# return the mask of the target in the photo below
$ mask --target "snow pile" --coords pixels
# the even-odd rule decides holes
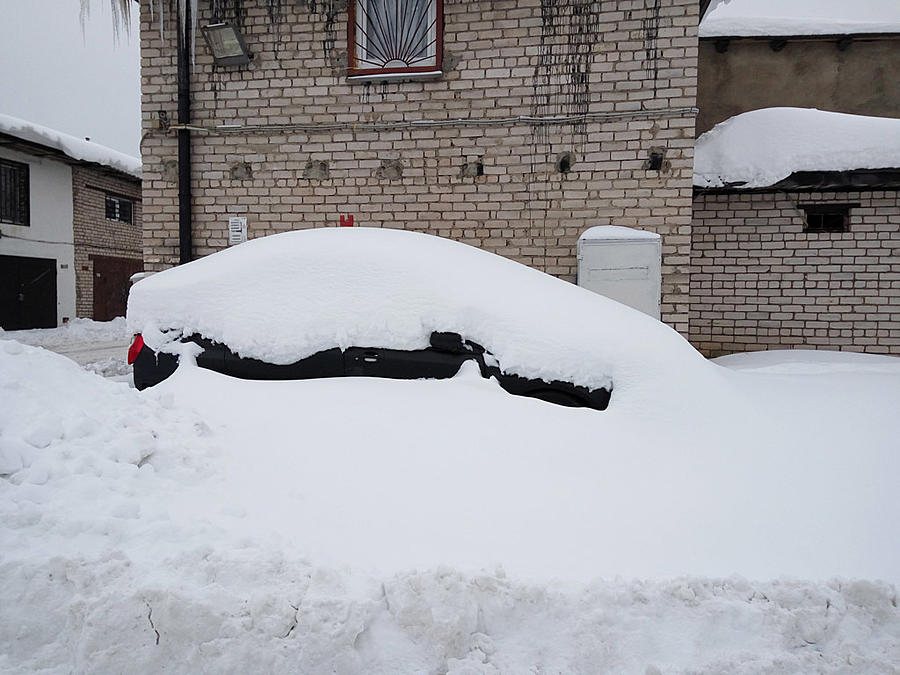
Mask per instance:
[[[59,150],[72,159],[100,164],[140,178],[142,169],[141,160],[104,146],[8,115],[0,113],[0,133],[5,133],[21,139]]]
[[[333,228],[291,232],[254,240],[142,280],[132,287],[128,305],[128,327],[151,345],[160,345],[156,330],[174,328],[225,343],[241,355],[275,363],[289,363],[327,348],[349,346],[418,349],[428,346],[431,331],[454,331],[492,351],[506,372],[549,380],[560,379],[591,387],[607,386],[621,375],[656,369],[673,374],[683,367],[706,365],[697,352],[671,328],[630,308],[507,259],[467,245],[424,234],[389,229]]]
[[[700,25],[699,37],[745,36],[841,35],[845,34],[890,33],[900,32],[900,12],[896,0],[858,0],[851,2],[844,0],[732,0],[710,8]]]
[[[76,318],[56,328],[7,331],[0,328],[0,339],[12,340],[32,346],[44,347],[54,352],[58,349],[77,346],[85,347],[91,344],[113,342],[123,343],[129,341],[131,337],[128,331],[124,317],[117,317],[110,321],[96,321],[84,318]]]
[[[757,188],[770,186],[798,171],[840,171],[860,169],[900,168],[900,120],[796,108],[770,108],[746,112],[718,124],[696,140],[693,185],[700,187],[724,187]]]
[[[900,561],[896,491],[899,377],[876,373],[823,375],[805,380],[735,373],[710,365],[719,382],[686,377],[681,383],[683,397],[649,412],[614,406],[602,414],[513,397],[469,371],[445,382],[348,379],[298,382],[241,382],[186,365],[161,386],[139,393],[84,372],[62,356],[0,340],[0,449],[0,669],[4,672],[168,672],[375,673],[441,672],[456,675],[538,672],[694,673],[775,674],[794,672],[881,674],[900,668],[900,613],[894,586],[857,577],[896,582]],[[753,577],[851,578],[826,581],[749,581],[732,573]]]
[[[76,318],[56,328],[9,331],[4,331],[0,327],[0,338],[12,339],[23,344],[42,347],[67,356],[89,371],[105,377],[127,381],[131,380],[132,369],[127,363],[126,356],[131,337],[127,330],[124,317],[118,317],[110,321],[100,322],[82,318]]]

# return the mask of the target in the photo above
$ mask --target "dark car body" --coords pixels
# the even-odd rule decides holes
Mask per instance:
[[[466,361],[474,360],[484,378],[495,378],[501,387],[511,394],[536,398],[559,405],[605,410],[610,400],[610,390],[605,388],[592,389],[557,380],[550,382],[503,373],[483,347],[470,341],[464,341],[459,334],[450,332],[433,332],[430,338],[430,347],[418,350],[403,350],[361,347],[327,349],[290,364],[274,364],[240,356],[226,346],[195,335],[185,339],[198,345],[202,350],[197,357],[197,365],[235,378],[258,380],[296,380],[352,376],[400,379],[415,379],[426,378],[441,379],[453,377]],[[171,375],[178,366],[178,356],[155,351],[141,341],[133,346],[134,383],[137,389],[144,389],[157,384]]]

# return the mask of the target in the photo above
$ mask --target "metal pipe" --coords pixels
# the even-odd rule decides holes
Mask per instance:
[[[179,257],[181,265],[193,259],[192,229],[191,156],[191,130],[185,126],[190,124],[190,79],[191,45],[190,34],[192,20],[191,13],[191,1],[183,0],[184,4],[184,19],[177,32],[177,77],[178,123],[181,127],[177,130],[178,144],[178,173],[179,229]]]

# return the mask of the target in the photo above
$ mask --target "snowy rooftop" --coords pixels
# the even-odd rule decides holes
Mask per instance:
[[[110,148],[5,114],[0,113],[0,133],[5,133],[25,141],[35,143],[58,150],[72,159],[99,164],[128,174],[140,179],[142,167],[141,159],[117,151]]]
[[[832,35],[900,32],[900,9],[896,0],[799,0],[732,0],[710,8],[700,25],[699,37],[737,36],[783,36],[806,35]]]
[[[900,119],[871,117],[797,108],[768,108],[744,113],[720,123],[697,139],[695,152],[694,185],[700,187],[725,187],[758,188],[771,186],[799,171],[846,171],[862,169],[895,169],[900,167]]]

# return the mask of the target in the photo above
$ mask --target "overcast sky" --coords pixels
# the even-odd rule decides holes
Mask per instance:
[[[0,87],[0,112],[34,122],[79,137],[90,137],[92,141],[134,156],[139,154],[140,126],[140,77],[138,11],[133,11],[131,33],[122,30],[116,42],[109,0],[91,0],[91,13],[83,28],[79,20],[80,0],[0,0]]]

